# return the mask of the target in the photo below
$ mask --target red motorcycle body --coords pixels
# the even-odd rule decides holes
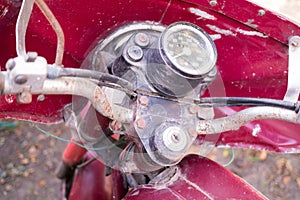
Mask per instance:
[[[59,0],[46,2],[60,23],[64,31],[66,39],[65,56],[63,62],[64,66],[78,68],[93,46],[94,42],[103,39],[112,30],[122,25],[135,21],[155,21],[166,25],[178,21],[186,21],[196,24],[211,35],[215,35],[215,42],[218,53],[217,66],[220,74],[207,91],[206,95],[212,96],[253,97],[283,99],[287,87],[288,53],[288,40],[290,36],[300,35],[300,27],[280,16],[247,1],[233,0],[229,1],[218,0],[216,6],[208,0],[134,0],[130,1],[124,0],[108,1],[100,0],[83,1]],[[131,190],[124,199],[148,199],[162,196],[166,199],[229,198],[257,199],[263,197],[242,181],[217,164],[204,158],[188,157],[181,162],[179,166],[182,175],[171,184],[161,188],[154,186],[142,186]],[[300,144],[299,125],[273,120],[251,122],[238,130],[224,133],[218,136],[216,146],[240,147],[262,149],[281,152],[300,152]],[[14,95],[5,95],[0,100],[0,117],[6,119],[17,119],[48,123],[56,122],[62,120],[62,109],[73,100],[70,96],[56,96],[46,95],[45,101],[38,101],[36,96],[31,104],[18,104]],[[122,198],[125,192],[121,190],[108,190],[97,186],[105,183],[103,164],[96,162],[79,171],[74,183],[79,187],[73,187],[70,198],[77,199],[85,199]],[[34,8],[27,32],[27,50],[37,52],[51,63],[55,58],[56,37],[47,21],[38,9]],[[21,3],[17,1],[0,0],[0,66],[4,71],[6,61],[10,58],[16,56],[14,31],[17,17]],[[217,117],[229,115],[238,111],[242,108],[223,108],[215,110]],[[110,181],[114,184],[123,182],[120,176],[116,171]],[[254,128],[259,125],[260,129],[258,133],[252,135]],[[84,192],[89,187],[89,192]]]

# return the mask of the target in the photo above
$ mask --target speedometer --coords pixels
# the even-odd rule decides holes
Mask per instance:
[[[198,78],[208,73],[212,70],[216,63],[217,57],[217,53],[216,48],[210,36],[197,26],[193,24],[185,22],[179,22],[171,25],[165,29],[160,38],[159,45],[160,52],[162,57],[168,65],[174,69],[178,73],[188,78]]]

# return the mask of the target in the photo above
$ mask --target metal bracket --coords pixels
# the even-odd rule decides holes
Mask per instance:
[[[300,91],[300,37],[298,36],[292,36],[289,40],[289,51],[288,70],[288,85],[286,93],[284,99],[286,101],[294,102],[298,102],[299,95]]]
[[[35,94],[44,93],[43,88],[44,82],[47,77],[47,63],[46,59],[42,57],[38,57],[36,53],[28,53],[25,61],[23,57],[17,57],[9,60],[6,65],[7,71],[5,74],[5,81],[4,94],[19,94],[18,99],[19,103],[31,103],[32,97],[31,99],[31,94]]]

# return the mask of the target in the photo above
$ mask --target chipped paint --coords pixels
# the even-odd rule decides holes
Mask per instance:
[[[235,36],[237,35],[230,30],[227,30],[219,28],[213,25],[207,24],[206,26],[213,31],[214,31],[216,32],[227,36],[232,35],[230,36]]]
[[[257,137],[260,132],[262,131],[260,125],[258,124],[256,124],[252,131],[252,135],[253,137]]]
[[[221,39],[222,35],[221,37],[221,34],[213,34],[209,36],[213,39],[212,40],[216,41],[215,40]]]
[[[208,198],[208,199],[212,200],[214,199],[210,194],[205,191],[199,186],[193,182],[189,180],[185,177],[183,175],[179,177],[181,178],[180,179],[184,180],[186,183],[201,193],[207,196]]]
[[[216,17],[207,13],[208,12],[203,11],[199,9],[193,8],[189,8],[189,10],[191,13],[196,15],[200,17],[197,19],[204,19],[202,18],[212,20],[216,20]]]
[[[239,33],[250,36],[256,36],[266,38],[269,36],[263,34],[263,33],[256,31],[249,31],[243,30],[239,28],[238,28],[235,30]]]
[[[257,27],[258,29],[258,25],[254,24],[254,21],[256,20],[252,19],[248,19],[248,22],[247,20],[246,24],[251,27],[256,29]]]
[[[8,12],[8,7],[5,7],[2,12],[1,14],[0,12],[0,18],[5,16]]]

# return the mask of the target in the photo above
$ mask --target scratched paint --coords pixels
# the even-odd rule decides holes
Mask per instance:
[[[0,18],[5,16],[8,12],[8,8],[6,7],[5,7],[2,12],[1,14],[0,12]]]
[[[213,34],[209,36],[214,40],[214,41],[222,38],[221,34]]]
[[[238,28],[235,30],[239,33],[250,36],[256,36],[266,38],[269,36],[263,34],[263,33],[256,31],[248,31]]]
[[[260,125],[258,124],[257,123],[253,129],[252,134],[253,137],[257,137],[260,132],[262,131]]]
[[[216,20],[216,17],[212,15],[211,15],[208,13],[199,9],[193,8],[189,8],[189,10],[191,13],[196,15],[200,17],[197,19],[205,19],[212,20]]]

